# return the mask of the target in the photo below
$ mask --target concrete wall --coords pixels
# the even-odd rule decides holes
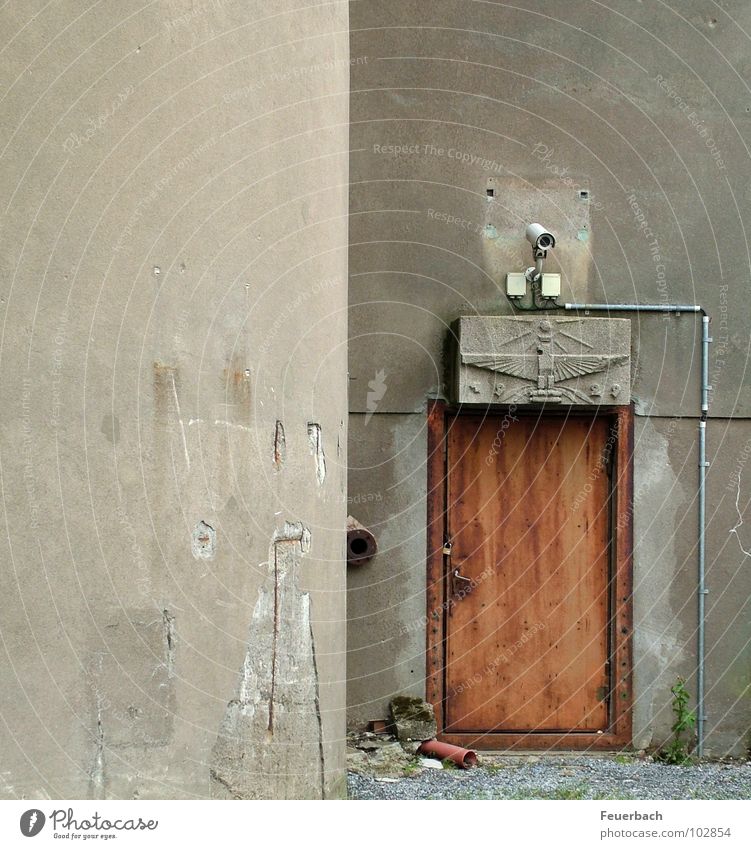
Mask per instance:
[[[0,796],[32,798],[334,796],[343,793],[346,414],[348,11],[344,2],[300,8],[298,3],[162,0],[137,8],[111,0],[93,4],[34,0],[3,5],[3,222],[0,370],[2,409],[2,530],[0,690]]]
[[[700,302],[713,317],[708,554],[707,752],[744,753],[751,723],[749,617],[751,531],[737,526],[751,498],[748,356],[749,256],[742,212],[749,203],[747,142],[751,109],[746,85],[751,8],[742,0],[674,4],[532,0],[509,5],[436,0],[427,16],[424,2],[351,3],[352,98],[350,227],[350,408],[352,412],[350,495],[372,492],[382,497],[349,512],[379,528],[388,542],[372,563],[349,574],[349,719],[353,726],[384,715],[390,694],[422,690],[424,635],[407,626],[424,616],[425,399],[444,392],[447,327],[460,314],[511,314],[502,289],[505,273],[525,268],[532,257],[522,232],[529,221],[542,221],[559,237],[548,268],[563,273],[563,301]],[[693,315],[633,318],[633,393],[637,416],[635,463],[635,745],[659,743],[670,733],[669,688],[678,674],[694,676],[696,640],[696,417],[699,409],[697,323]]]

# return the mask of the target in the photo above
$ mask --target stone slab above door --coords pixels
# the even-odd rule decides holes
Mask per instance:
[[[500,404],[600,406],[628,405],[630,401],[630,352],[631,320],[624,319],[558,317],[540,313],[528,317],[466,316],[459,319],[457,328],[458,342],[455,366],[455,401],[462,404]]]

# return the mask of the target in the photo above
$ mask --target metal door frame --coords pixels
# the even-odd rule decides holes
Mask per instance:
[[[458,408],[437,399],[428,403],[427,528],[426,700],[434,706],[440,739],[453,744],[483,749],[621,749],[632,745],[632,640],[633,618],[632,584],[633,533],[633,406],[601,407],[595,414],[617,424],[613,481],[611,558],[611,682],[609,726],[605,732],[534,732],[442,733],[445,693],[447,612],[449,601],[446,570],[442,551],[445,538],[447,515],[447,449],[446,438],[449,420],[459,415],[502,416],[510,412],[508,405],[475,411]],[[545,418],[592,412],[564,406],[557,412],[544,411]],[[514,409],[514,415],[543,415],[541,409]]]

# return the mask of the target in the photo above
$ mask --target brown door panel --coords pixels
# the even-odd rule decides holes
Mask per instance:
[[[457,416],[449,421],[447,436],[448,465],[447,526],[453,545],[447,568],[472,581],[472,592],[453,596],[446,620],[445,732],[451,733],[494,731],[599,731],[608,727],[609,523],[610,482],[604,459],[609,446],[608,420],[589,417],[525,418]]]

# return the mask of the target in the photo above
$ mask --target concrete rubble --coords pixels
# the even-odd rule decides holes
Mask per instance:
[[[390,714],[395,735],[400,742],[421,742],[435,737],[437,733],[437,728],[433,706],[418,697],[398,696],[393,699],[390,704]]]
[[[347,767],[350,772],[378,777],[415,775],[425,769],[443,769],[441,762],[434,759],[419,757],[416,753],[421,741],[435,737],[437,731],[433,706],[416,697],[398,696],[391,700],[390,709],[391,721],[386,730],[377,732],[369,731],[355,731],[348,734]]]

